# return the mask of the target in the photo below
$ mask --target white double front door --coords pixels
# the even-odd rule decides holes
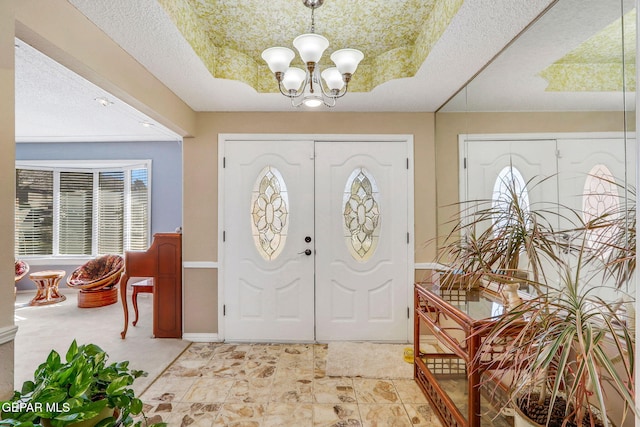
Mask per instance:
[[[308,341],[351,340],[406,341],[408,337],[409,274],[408,165],[408,141],[231,140],[222,141],[221,153],[224,157],[222,208],[223,214],[222,270],[224,311],[224,337],[230,341]]]

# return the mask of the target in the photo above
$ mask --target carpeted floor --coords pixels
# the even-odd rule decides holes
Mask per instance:
[[[133,388],[138,393],[144,391],[184,350],[191,342],[178,339],[152,339],[152,294],[140,294],[138,298],[140,314],[140,320],[137,327],[129,326],[126,339],[122,341],[120,333],[123,328],[123,312],[121,302],[105,307],[82,309],[77,307],[77,291],[61,287],[61,292],[67,297],[66,301],[50,305],[32,307],[27,304],[35,294],[35,290],[18,292],[15,307],[15,323],[19,327],[15,342],[15,388],[19,389],[25,380],[33,379],[33,374],[38,365],[44,361],[53,348],[63,356],[74,338],[80,344],[93,343],[98,345],[109,354],[111,362],[129,360],[131,368],[147,371],[149,376],[136,380]],[[133,320],[133,310],[129,299],[130,322]]]

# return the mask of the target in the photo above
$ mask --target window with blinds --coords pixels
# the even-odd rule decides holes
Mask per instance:
[[[58,233],[59,253],[66,255],[80,255],[92,253],[93,221],[93,173],[75,172],[60,172],[60,182],[59,186],[60,208]]]
[[[15,234],[15,244],[16,252],[21,255],[44,255],[51,254],[53,249],[53,202],[54,198],[53,189],[53,172],[38,170],[16,170]]]
[[[16,257],[41,256],[95,256],[105,254],[121,254],[126,250],[146,250],[149,244],[150,208],[150,183],[149,177],[150,161],[133,164],[110,162],[103,167],[82,168],[82,164],[70,161],[61,166],[49,167],[33,162],[36,166],[18,164],[16,168],[15,247]]]
[[[98,251],[101,254],[118,253],[123,253],[124,240],[124,188],[124,172],[99,172],[98,197]]]

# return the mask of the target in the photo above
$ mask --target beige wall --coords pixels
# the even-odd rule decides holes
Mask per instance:
[[[14,129],[15,125],[14,100],[14,1],[1,1],[0,6],[0,95],[0,153],[0,210],[0,249],[0,284],[0,400],[10,397],[13,390],[13,357],[14,357],[12,332],[14,325],[14,310],[13,306],[14,296],[14,261],[13,257],[14,215],[15,183],[14,161],[15,157]]]
[[[614,131],[619,132],[624,130],[624,114],[620,112],[544,112],[542,113],[436,113],[435,126],[437,201],[438,210],[437,214],[438,236],[443,237],[451,230],[445,223],[457,212],[457,208],[450,205],[458,202],[459,181],[458,166],[459,162],[458,143],[458,134],[530,133],[563,132],[605,132]],[[634,125],[632,120],[628,125]]]
[[[375,113],[287,112],[283,113],[198,113],[195,137],[183,143],[184,179],[184,260],[188,262],[201,261],[218,261],[217,242],[218,206],[217,202],[218,152],[218,134],[229,133],[330,134],[411,134],[414,138],[415,220],[416,262],[430,262],[434,254],[431,248],[423,248],[423,242],[435,237],[435,168],[434,113]],[[185,269],[185,323],[185,333],[217,333],[217,270],[213,269]]]

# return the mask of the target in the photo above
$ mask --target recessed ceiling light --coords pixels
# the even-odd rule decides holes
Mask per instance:
[[[93,99],[101,105],[105,107],[109,106],[113,104],[113,102],[108,99],[104,97],[97,97]]]

